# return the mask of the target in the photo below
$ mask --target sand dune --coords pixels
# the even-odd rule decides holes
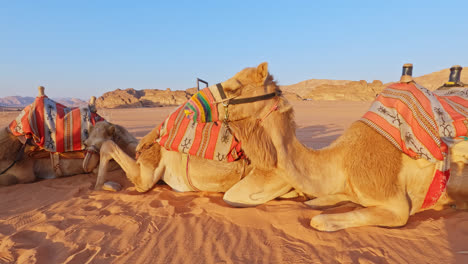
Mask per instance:
[[[276,200],[254,208],[233,208],[223,202],[221,193],[176,193],[165,185],[158,185],[152,190],[143,194],[138,193],[126,179],[122,171],[113,171],[110,177],[124,186],[123,192],[115,193],[91,190],[96,178],[92,175],[83,175],[0,188],[0,263],[341,263],[468,263],[468,212],[449,208],[441,211],[426,211],[411,217],[407,225],[401,228],[361,227],[330,233],[319,232],[309,227],[310,218],[322,211],[312,210],[297,200]],[[370,106],[369,102],[295,102],[298,137],[309,147],[320,148],[327,145],[336,138]],[[153,108],[100,110],[100,114],[111,121],[126,126],[136,137],[141,137],[161,121],[173,108]],[[16,114],[0,113],[0,126],[6,125]],[[326,210],[331,213],[354,209],[356,205],[348,204],[336,209]]]

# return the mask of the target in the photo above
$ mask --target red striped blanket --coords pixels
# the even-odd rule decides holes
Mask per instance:
[[[16,136],[31,136],[39,147],[51,152],[58,152],[60,153],[72,151],[77,151],[85,149],[84,141],[88,138],[88,130],[97,122],[105,120],[97,114],[90,111],[88,106],[80,108],[69,108],[48,98],[47,96],[41,96],[36,98],[32,104],[25,107],[15,120],[10,123],[9,128],[12,134]]]
[[[155,141],[168,150],[176,151],[208,159],[231,162],[239,159],[243,157],[241,147],[241,143],[234,137],[226,124],[219,120],[216,102],[220,102],[221,98],[216,86],[211,86],[202,90],[193,96],[189,100],[174,111],[160,126],[160,136]]]
[[[409,156],[416,159],[423,158],[436,164],[436,171],[434,177],[424,201],[422,208],[426,208],[435,204],[444,191],[450,174],[450,167],[449,146],[456,141],[457,137],[466,136],[468,131],[468,89],[459,88],[432,92],[416,83],[398,83],[387,87],[376,99],[361,120],[373,128],[385,137],[396,147]]]

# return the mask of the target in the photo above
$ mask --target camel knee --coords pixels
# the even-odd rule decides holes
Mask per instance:
[[[111,159],[110,155],[115,147],[117,145],[111,140],[106,140],[102,145],[100,149],[101,159]]]
[[[164,173],[164,167],[159,167],[159,170],[155,170],[152,166],[147,166],[144,164],[137,162],[139,170],[134,173],[127,173],[127,178],[134,184],[137,191],[142,193],[148,191],[153,188],[153,187],[161,178]]]

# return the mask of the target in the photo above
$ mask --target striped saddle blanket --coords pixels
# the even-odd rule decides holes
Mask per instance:
[[[450,157],[449,147],[468,134],[468,89],[458,88],[432,92],[416,83],[397,83],[388,87],[378,96],[369,109],[361,119],[365,123],[374,129],[386,138],[396,147],[409,156],[416,159],[423,158],[436,164],[436,171],[422,207],[426,208],[435,204],[445,189],[450,173]]]
[[[159,129],[160,135],[155,141],[168,150],[176,151],[190,155],[201,157],[207,159],[231,162],[243,158],[243,153],[241,147],[241,143],[234,137],[229,128],[224,122],[220,121],[217,109],[217,102],[221,102],[221,97],[216,86],[210,86],[193,95],[187,102],[179,107],[161,124]]]
[[[91,112],[88,106],[79,108],[69,108],[48,98],[47,96],[36,97],[34,102],[23,109],[16,119],[10,123],[9,129],[13,135],[32,137],[38,146],[48,151],[60,153],[74,151],[79,151],[85,149],[84,141],[88,138],[88,131],[95,123],[104,120],[102,117],[95,113]]]

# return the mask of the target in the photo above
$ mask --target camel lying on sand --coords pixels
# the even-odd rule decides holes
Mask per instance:
[[[283,170],[277,169],[278,157],[268,130],[277,129],[277,125],[269,120],[271,116],[277,115],[281,116],[288,115],[293,109],[281,95],[279,88],[268,73],[267,64],[263,63],[256,68],[247,68],[237,74],[232,78],[218,86],[225,88],[217,91],[215,86],[210,88],[218,97],[221,93],[228,96],[226,100],[221,98],[213,104],[214,110],[225,120],[219,120],[214,126],[221,126],[222,122],[229,125],[229,130],[242,144],[242,148],[248,158],[229,162],[206,159],[195,155],[188,155],[180,152],[168,150],[154,141],[160,137],[160,126],[154,129],[141,140],[137,148],[138,159],[128,155],[112,140],[105,141],[104,128],[98,136],[95,128],[91,133],[91,138],[103,140],[93,142],[89,141],[86,145],[100,149],[100,164],[96,189],[100,189],[104,183],[108,161],[114,159],[124,170],[128,178],[135,186],[138,191],[145,192],[152,188],[157,181],[162,180],[177,191],[201,191],[224,192],[224,200],[234,206],[252,206],[264,203],[277,197],[287,194],[293,188],[283,180]],[[291,130],[294,131],[294,126],[291,122]],[[96,127],[105,126],[101,124]]]
[[[306,147],[296,138],[293,109],[283,96],[277,96],[271,99],[241,104],[233,104],[233,100],[265,95],[280,90],[267,71],[267,63],[262,63],[256,68],[246,68],[220,85],[228,99],[217,105],[217,110],[229,125],[232,132],[242,143],[242,147],[251,162],[251,169],[243,179],[226,190],[224,201],[237,206],[252,206],[286,193],[291,187],[307,196],[316,198],[307,202],[309,206],[317,208],[332,206],[345,201],[350,201],[366,207],[354,211],[336,214],[323,214],[313,217],[310,223],[316,230],[333,231],[349,227],[372,225],[395,227],[405,225],[409,216],[421,210],[428,189],[431,184],[436,168],[435,164],[423,159],[414,159],[403,153],[388,140],[364,122],[356,122],[338,139],[325,149],[315,150]],[[185,161],[182,154],[167,150],[154,142],[159,136],[159,127],[155,129],[142,139],[137,149],[141,154],[136,161],[127,155],[112,141],[105,141],[101,147],[101,160],[98,179],[104,178],[107,161],[113,159],[119,163],[139,191],[148,190],[161,178],[178,191],[191,191],[194,184],[198,189],[209,190],[206,183],[218,182],[227,176],[240,177],[242,169],[240,162],[218,163],[194,157],[190,161],[190,175],[193,184],[187,184]],[[448,202],[448,198],[444,195],[433,207]]]
[[[39,134],[43,135],[42,131],[49,129],[46,125],[41,123],[42,129],[37,129],[38,123],[32,121],[44,120],[38,116],[47,117],[47,121],[57,119],[57,113],[47,107],[49,106],[64,109],[77,117],[81,116],[89,121],[91,116],[99,118],[95,113],[95,97],[91,98],[90,103],[88,107],[70,109],[58,104],[47,98],[44,94],[44,86],[39,87],[39,95],[33,104],[25,108],[13,125],[0,130],[0,186],[10,185],[18,183],[28,183],[40,178],[44,179],[75,175],[91,172],[99,164],[99,156],[96,152],[70,151],[63,152],[59,151],[59,146],[55,144],[49,145],[55,147],[54,151],[48,150],[38,145],[42,143],[44,146],[44,140],[30,132],[33,130]],[[48,103],[42,112],[31,110],[39,104],[44,105],[44,101]],[[75,149],[81,149],[82,143],[75,141]],[[80,138],[74,133],[81,133],[74,131],[71,137]],[[19,129],[15,131],[16,135],[13,134],[12,129]],[[55,129],[56,123],[50,122]],[[56,132],[51,132],[57,139]],[[32,138],[28,141],[25,136]],[[64,119],[69,118],[65,114]],[[30,123],[26,126],[24,122]]]
[[[267,130],[273,140],[278,159],[277,167],[285,171],[285,180],[297,190],[314,199],[306,202],[309,206],[318,209],[336,205],[342,202],[351,202],[364,206],[364,208],[342,213],[317,215],[311,219],[310,225],[318,230],[327,231],[333,231],[353,227],[372,225],[394,227],[405,225],[409,216],[421,210],[438,207],[452,201],[443,190],[442,185],[448,176],[439,171],[438,163],[430,162],[415,154],[412,158],[401,151],[385,137],[369,125],[360,121],[356,122],[339,138],[328,147],[320,150],[308,149],[301,144],[294,135],[292,115],[292,110],[289,117],[274,114],[264,124],[275,124],[276,129]],[[462,142],[454,146],[456,150],[454,156],[459,164],[468,153],[461,146],[467,144]],[[427,195],[430,188],[436,189],[442,196],[437,201],[428,199]],[[465,132],[466,127],[463,119],[457,121],[460,129]],[[440,181],[435,180],[434,174],[442,175]],[[407,104],[416,105],[411,98]],[[408,99],[406,91],[404,91],[404,100]],[[459,100],[466,106],[467,101]],[[390,97],[396,96],[389,91]],[[466,111],[459,105],[460,111]],[[409,140],[413,142],[411,137],[407,135]],[[385,112],[383,108],[378,110]],[[432,92],[425,90],[428,94]],[[412,83],[407,85],[416,85]]]

